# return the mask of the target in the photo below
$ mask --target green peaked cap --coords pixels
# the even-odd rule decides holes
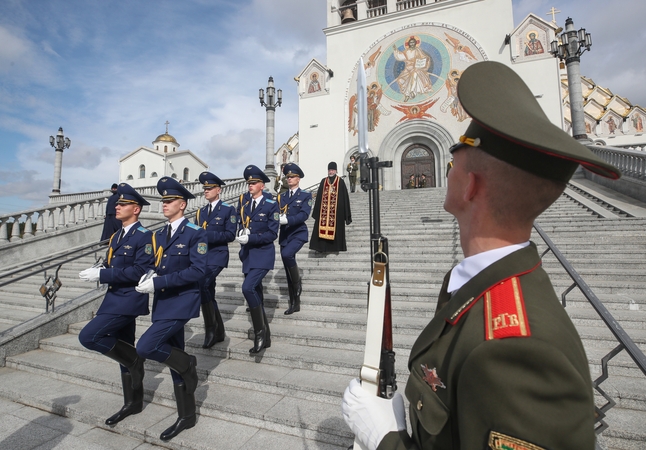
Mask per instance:
[[[466,144],[474,146],[503,161],[541,177],[566,182],[570,179],[579,164],[598,175],[612,179],[618,179],[621,175],[618,169],[604,161],[549,120],[531,91],[519,76],[509,67],[498,62],[486,61],[473,64],[463,72],[458,84],[458,97],[465,111],[471,116],[472,120],[462,139]]]

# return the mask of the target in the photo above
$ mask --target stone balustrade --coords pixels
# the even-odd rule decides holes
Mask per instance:
[[[605,161],[617,167],[621,172],[623,177],[633,178],[637,180],[646,181],[646,153],[641,151],[621,149],[620,148],[601,146],[594,146],[592,145],[587,147]]]
[[[0,246],[12,242],[16,242],[46,233],[81,225],[94,221],[104,221],[107,200],[111,194],[109,190],[59,195],[50,196],[50,203],[45,206],[4,215],[0,215]],[[143,212],[158,214],[163,212],[160,196],[155,186],[136,188],[151,205],[144,207]],[[235,198],[247,191],[246,182],[242,179],[224,180],[227,184],[223,187],[221,197],[225,200]],[[192,211],[202,206],[204,202],[202,186],[199,182],[184,183],[183,185],[197,197],[188,201],[187,210]],[[21,233],[19,224],[24,223],[24,232]]]

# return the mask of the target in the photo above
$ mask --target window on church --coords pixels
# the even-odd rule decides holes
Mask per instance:
[[[143,164],[139,166],[139,178],[145,178],[145,164],[144,166]]]
[[[158,175],[157,172],[152,172],[151,174],[151,178],[155,178],[159,176]]]
[[[167,153],[168,148],[165,144],[164,149],[164,153]]]
[[[184,168],[183,173],[183,180],[185,181],[189,181],[189,168]]]
[[[128,175],[127,178],[127,180],[133,180],[133,176],[132,175]]]

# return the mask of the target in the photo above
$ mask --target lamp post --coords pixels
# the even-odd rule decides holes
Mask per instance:
[[[266,93],[263,89],[259,89],[259,96],[260,104],[266,108],[266,159],[265,174],[271,179],[277,176],[274,164],[274,151],[275,129],[275,111],[276,107],[280,107],[282,103],[282,89],[275,90],[274,85],[273,77],[270,76],[268,82]]]
[[[61,175],[63,151],[71,146],[71,139],[64,137],[62,127],[59,127],[56,137],[50,135],[49,141],[51,146],[55,148],[55,158],[54,177],[52,195],[60,195],[61,181]]]
[[[590,50],[592,44],[591,35],[583,28],[577,31],[574,27],[572,18],[567,18],[565,24],[565,30],[560,37],[560,43],[558,39],[551,42],[550,54],[565,62],[567,72],[572,128],[573,137],[578,140],[588,140],[585,128],[580,68],[580,57],[586,50]]]

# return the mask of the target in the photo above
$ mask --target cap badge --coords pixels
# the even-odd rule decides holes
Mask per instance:
[[[422,370],[424,374],[423,380],[428,384],[429,384],[434,392],[437,391],[437,387],[441,388],[446,389],[446,387],[442,381],[438,376],[435,368],[429,369],[427,365],[421,365]]]
[[[163,193],[163,195],[167,195],[167,190],[164,190]]]

